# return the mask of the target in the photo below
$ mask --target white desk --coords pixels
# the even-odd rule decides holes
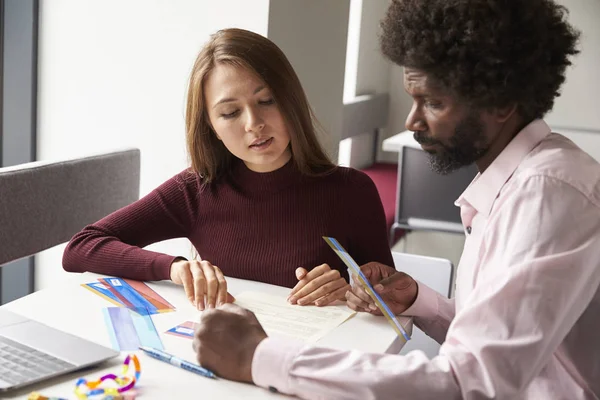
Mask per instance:
[[[7,304],[2,307],[48,325],[71,333],[109,347],[110,342],[102,315],[102,309],[113,305],[79,285],[95,281],[100,275],[86,273],[78,275],[60,285],[37,292]],[[138,353],[142,366],[142,373],[137,390],[139,400],[189,398],[195,394],[200,398],[214,399],[244,398],[244,400],[285,397],[254,386],[220,379],[212,380],[196,375]],[[342,324],[316,344],[341,349],[355,349],[367,352],[399,352],[403,344],[384,318],[361,313]],[[184,321],[196,319],[198,313],[188,302],[181,287],[168,282],[158,282],[148,284],[178,309],[174,312],[151,316],[163,342],[166,351],[191,361],[196,361],[191,340],[164,334],[169,329]],[[76,379],[83,376],[94,380],[109,372],[119,373],[124,356],[91,369],[70,374],[38,384],[24,390],[8,393],[7,399],[23,399],[34,390],[46,395],[74,398],[73,390]],[[269,294],[288,296],[289,289],[266,284],[229,278],[228,282],[229,290],[234,296],[245,291],[259,291]],[[411,319],[401,317],[401,322],[410,334],[412,327]]]

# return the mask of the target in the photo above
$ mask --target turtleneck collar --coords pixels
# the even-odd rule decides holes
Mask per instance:
[[[253,171],[248,168],[242,160],[235,159],[232,170],[232,179],[235,185],[243,192],[249,194],[272,193],[282,190],[299,181],[302,177],[292,158],[283,166],[275,171],[262,173]]]

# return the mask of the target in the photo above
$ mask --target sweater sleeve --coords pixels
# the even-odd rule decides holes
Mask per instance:
[[[346,219],[349,236],[349,252],[358,264],[362,265],[372,261],[376,261],[394,267],[393,259],[389,245],[384,209],[376,187],[370,177],[359,171],[353,169],[349,195],[345,197],[349,205],[349,214]]]
[[[107,216],[94,224],[87,226],[73,237],[67,246],[63,255],[63,267],[68,272],[92,272],[140,280],[161,280],[170,278],[170,265],[178,257],[141,249],[146,246],[164,240],[189,236],[197,218],[198,202],[198,182],[187,170],[169,180],[141,199]]]

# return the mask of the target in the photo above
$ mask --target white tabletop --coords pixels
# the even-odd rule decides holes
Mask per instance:
[[[410,147],[418,149],[422,149],[419,143],[414,139],[412,131],[404,131],[386,139],[382,143],[382,149],[385,151],[400,152],[404,146]]]
[[[107,301],[85,289],[80,284],[94,281],[102,275],[86,273],[78,275],[60,285],[37,292],[7,304],[2,307],[43,323],[109,347],[110,341],[101,310],[112,305]],[[142,366],[142,375],[137,390],[138,399],[188,398],[195,393],[201,398],[239,398],[243,396],[245,400],[284,397],[251,385],[228,381],[222,379],[214,380],[202,377],[138,353]],[[384,318],[363,313],[359,313],[321,339],[316,345],[344,349],[355,349],[366,352],[399,352],[403,344]],[[178,309],[178,311],[151,316],[161,337],[166,351],[191,361],[196,361],[191,340],[163,333],[169,329],[187,320],[197,320],[198,312],[188,302],[181,287],[168,282],[156,282],[148,284]],[[83,376],[91,380],[96,379],[109,372],[118,373],[124,357],[124,352],[123,357],[115,359],[89,370],[77,372],[34,385],[28,389],[9,393],[5,399],[22,399],[35,390],[47,396],[74,398],[73,390],[76,379]],[[290,289],[256,282],[228,278],[229,291],[234,295],[247,291],[257,291],[275,295],[287,295]],[[412,329],[411,319],[401,317],[401,322],[410,333]]]

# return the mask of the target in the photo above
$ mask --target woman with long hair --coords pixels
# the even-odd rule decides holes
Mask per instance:
[[[63,255],[64,270],[75,272],[89,271],[139,280],[170,280],[183,286],[190,301],[200,309],[232,301],[225,276],[259,281],[292,288],[289,299],[290,303],[325,305],[344,297],[349,287],[346,269],[321,236],[335,236],[358,262],[378,261],[390,266],[392,259],[388,244],[384,213],[376,188],[368,176],[356,170],[334,166],[318,143],[313,115],[299,79],[284,54],[273,42],[258,34],[239,29],[225,29],[214,34],[197,57],[190,78],[186,114],[186,137],[191,166],[167,181],[143,198],[87,227],[73,237]],[[179,256],[162,254],[142,249],[155,242],[180,237],[189,238],[199,256],[191,261]]]

